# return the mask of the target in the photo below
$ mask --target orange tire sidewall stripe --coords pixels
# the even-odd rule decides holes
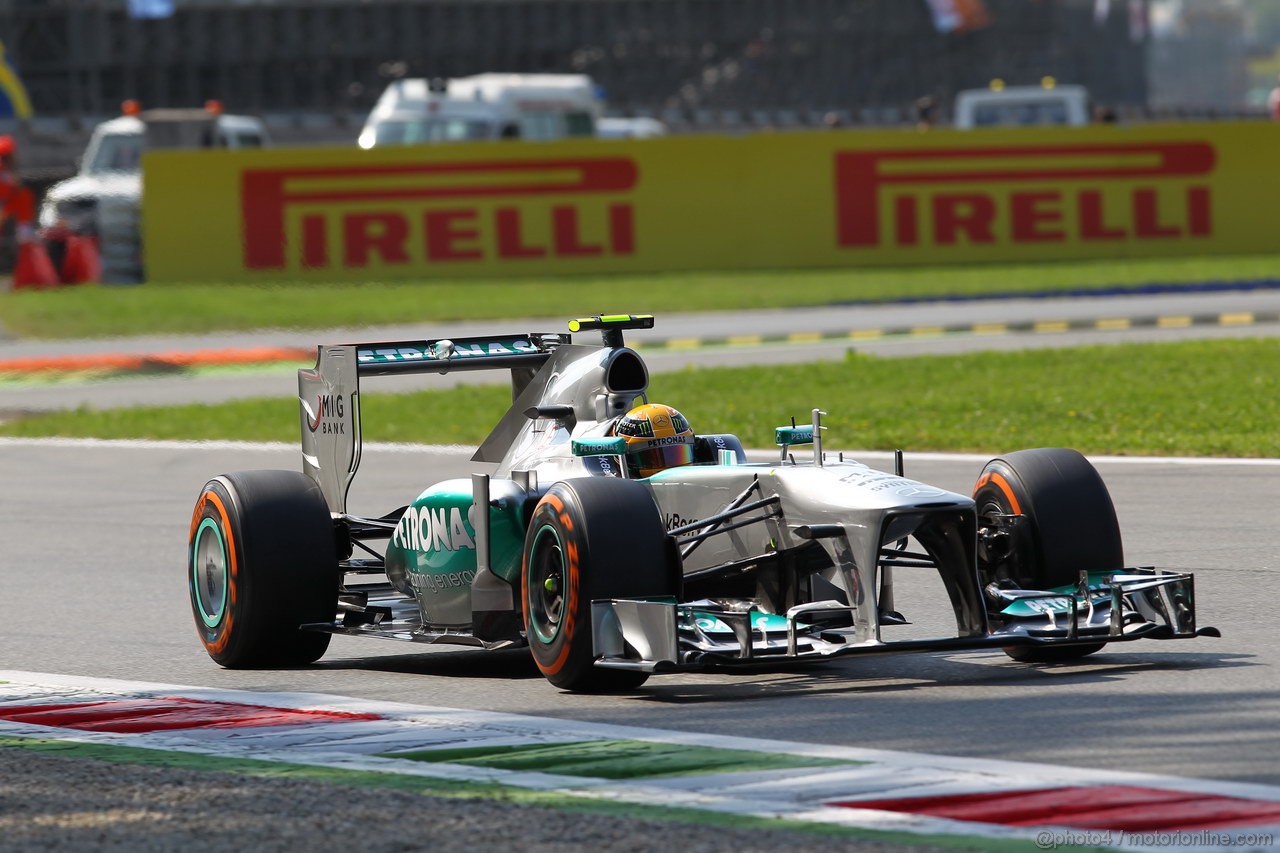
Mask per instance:
[[[576,614],[579,598],[580,575],[579,570],[579,555],[577,543],[570,541],[561,542],[565,557],[566,569],[566,597],[560,635],[562,645],[556,658],[550,665],[540,668],[547,675],[556,675],[562,670],[568,658],[576,627]],[[566,531],[572,531],[572,521],[566,512],[560,511],[557,518]]]
[[[207,490],[202,495],[196,506],[192,522],[192,537],[200,520],[203,516],[207,503],[212,503],[217,510],[226,544],[230,566],[227,584],[229,601],[225,620],[218,640],[211,643],[205,640],[205,645],[210,653],[218,654],[224,651],[230,640],[231,633],[235,620],[235,607],[238,596],[238,561],[233,532],[225,506],[217,494],[211,490]]]
[[[987,472],[982,475],[975,485],[975,493],[989,483],[994,485],[1002,492],[1009,504],[1012,513],[1016,515],[1022,515],[1022,510],[1019,502],[1007,480],[999,472]]]
[[[576,628],[576,614],[579,598],[580,575],[579,566],[579,555],[577,543],[570,541],[560,541],[565,560],[565,572],[566,597],[560,634],[563,643],[555,660],[545,666],[535,655],[534,659],[542,673],[548,676],[556,675],[563,669],[568,659],[571,644]],[[554,494],[548,494],[542,499],[542,503],[553,509],[558,522],[566,532],[571,532],[574,526],[562,500]],[[529,575],[528,554],[525,554],[522,576],[522,608],[525,616],[526,632],[529,632]],[[530,636],[529,641],[531,646],[536,640]]]

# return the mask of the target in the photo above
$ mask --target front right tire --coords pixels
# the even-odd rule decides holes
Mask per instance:
[[[1109,492],[1095,468],[1077,451],[1061,448],[1042,448],[1015,452],[992,460],[986,465],[973,489],[980,525],[989,526],[994,515],[1023,515],[1024,521],[1015,528],[1009,553],[998,559],[979,560],[979,570],[984,584],[996,579],[1007,579],[1026,589],[1046,590],[1076,584],[1080,571],[1118,570],[1125,566],[1120,531]],[[1078,659],[1104,648],[1105,642],[1069,646],[1031,647],[1008,647],[1004,651],[1012,659],[1024,662],[1059,662]]]

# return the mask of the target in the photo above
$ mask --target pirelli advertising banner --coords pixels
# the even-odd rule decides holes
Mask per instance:
[[[857,266],[1164,256],[1275,251],[1280,208],[1280,126],[1260,122],[993,131],[825,131],[532,144],[504,142],[373,149],[319,148],[153,152],[144,158],[144,246],[149,281],[391,280],[579,273]]]

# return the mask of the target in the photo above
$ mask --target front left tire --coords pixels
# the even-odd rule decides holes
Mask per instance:
[[[525,543],[521,593],[528,643],[538,668],[552,684],[564,690],[586,692],[619,691],[638,687],[648,679],[648,672],[595,667],[592,639],[591,600],[596,599],[674,596],[678,567],[673,566],[661,516],[648,490],[634,481],[609,478],[585,478],[559,482],[552,486],[535,507]]]

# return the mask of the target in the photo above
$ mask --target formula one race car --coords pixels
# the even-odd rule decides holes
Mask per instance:
[[[191,523],[188,571],[195,625],[210,656],[222,666],[300,665],[320,658],[334,633],[496,649],[524,645],[552,684],[572,691],[636,688],[652,674],[885,652],[1001,649],[1019,661],[1065,661],[1120,641],[1218,636],[1213,628],[1196,628],[1192,575],[1149,568],[1125,568],[1117,522],[1107,488],[1084,456],[1067,449],[1028,449],[991,460],[980,473],[972,498],[930,486],[896,473],[882,472],[822,448],[821,411],[812,410],[811,423],[777,429],[778,459],[751,463],[735,435],[694,435],[677,411],[647,401],[648,371],[640,356],[623,342],[623,330],[653,328],[653,317],[624,315],[573,320],[570,332],[601,331],[604,345],[583,345],[556,333],[320,346],[316,367],[299,371],[303,471],[243,471],[213,478],[201,491]],[[360,380],[363,375],[509,369],[514,402],[472,458],[493,472],[431,484],[412,503],[378,517],[354,515],[345,503],[361,457]],[[895,609],[893,573],[904,569],[937,571],[954,609],[955,636],[887,642],[881,628],[905,622]]]

